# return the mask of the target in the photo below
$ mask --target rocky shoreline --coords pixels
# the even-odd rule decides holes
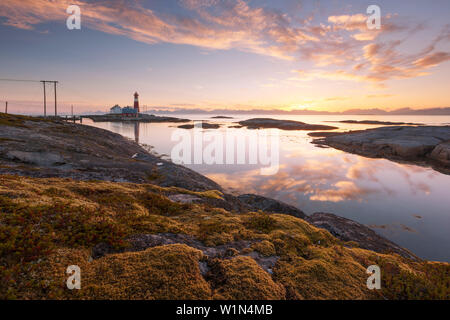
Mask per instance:
[[[316,144],[328,146],[351,153],[373,158],[384,158],[395,161],[420,165],[429,166],[445,174],[450,174],[450,126],[395,126],[391,127],[382,127],[371,129],[338,133],[317,133],[315,134],[322,137],[312,141]]]
[[[367,120],[343,120],[341,121],[327,121],[330,122],[334,122],[350,124],[360,124],[379,125],[420,125],[422,124],[415,123],[395,122],[387,121]]]
[[[221,125],[216,123],[201,122],[201,128],[204,129],[217,129],[221,127]],[[179,128],[184,129],[192,129],[196,126],[193,124],[185,124],[183,125],[176,126]]]
[[[321,125],[309,124],[298,121],[288,120],[281,120],[269,118],[254,118],[238,122],[242,126],[246,127],[249,129],[274,128],[285,130],[333,130],[338,128],[333,126]]]
[[[102,129],[59,121],[48,121],[16,116],[8,116],[10,125],[0,125],[0,174],[17,175],[42,178],[59,177],[80,180],[99,180],[117,182],[145,183],[150,182],[163,187],[178,187],[193,191],[217,190],[223,193],[223,197],[215,198],[173,194],[168,196],[174,201],[184,203],[202,203],[239,212],[248,212],[254,210],[291,215],[306,220],[319,227],[330,230],[342,224],[338,217],[331,214],[327,215],[327,224],[317,223],[297,208],[276,200],[256,195],[242,195],[237,197],[224,193],[222,187],[206,177],[187,168],[162,159],[146,151],[142,146],[117,134]],[[385,252],[392,251],[406,257],[412,256],[395,244],[387,244],[388,240],[381,237],[352,237],[351,234],[367,234],[367,227],[355,223],[347,225],[347,229],[353,229],[354,233],[348,233],[342,236],[336,232],[335,236],[350,241],[355,241],[363,248],[369,248]],[[384,243],[379,245],[370,242]]]
[[[61,121],[0,114],[0,212],[0,238],[2,245],[0,252],[0,298],[7,299],[318,299],[372,299],[439,298],[446,297],[444,280],[450,264],[424,261],[361,224],[329,213],[316,213],[309,216],[297,208],[276,200],[252,194],[236,196],[228,194],[215,182],[191,170],[155,156],[133,141],[106,130]],[[383,290],[377,293],[366,288],[366,268],[374,263],[383,269]],[[77,264],[83,271],[83,290],[68,291],[65,286],[67,265]],[[414,287],[418,281],[422,282],[420,289]]]

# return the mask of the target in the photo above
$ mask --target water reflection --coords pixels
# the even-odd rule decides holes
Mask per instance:
[[[187,166],[214,180],[230,192],[238,194],[247,193],[255,193],[278,199],[298,207],[309,214],[316,212],[331,212],[374,227],[378,233],[407,248],[423,258],[450,262],[450,198],[447,193],[450,188],[450,176],[444,175],[429,168],[392,162],[384,159],[369,159],[330,148],[318,148],[313,145],[306,132],[292,132],[280,131],[280,167],[277,174],[269,176],[260,176],[260,165],[193,165]],[[89,123],[116,132],[139,142],[153,146],[158,153],[170,154],[175,142],[169,140],[177,125],[160,123],[143,124],[123,123]],[[321,123],[318,119],[303,119],[296,119],[309,123]],[[340,129],[364,129],[364,126],[351,125]],[[402,119],[408,122],[424,122],[424,119]],[[247,129],[236,129],[240,134],[247,135]],[[434,124],[438,121],[434,118],[429,122]],[[450,122],[449,118],[440,121]]]
[[[139,143],[139,138],[140,126],[140,122],[135,122],[134,125],[134,139],[136,143]]]

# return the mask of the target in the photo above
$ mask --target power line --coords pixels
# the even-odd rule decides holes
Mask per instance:
[[[21,82],[40,82],[39,80],[35,80],[21,79],[0,79],[0,81],[6,81]]]
[[[19,79],[0,79],[0,81],[19,82],[30,82],[43,83],[44,103],[44,117],[46,117],[46,84],[49,83],[53,83],[54,85],[54,94],[55,112],[55,116],[57,116],[57,91],[56,93],[58,81],[43,80],[39,80]]]

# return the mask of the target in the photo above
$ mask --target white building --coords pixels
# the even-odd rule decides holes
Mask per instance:
[[[116,105],[111,108],[110,109],[110,113],[113,114],[121,114],[122,112],[122,108],[118,105]]]

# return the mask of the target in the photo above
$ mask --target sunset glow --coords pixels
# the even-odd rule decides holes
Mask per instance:
[[[411,302],[426,300],[441,302],[450,300],[450,0],[0,0],[0,300],[39,301],[108,301],[107,308],[95,308],[117,314],[114,303],[119,300],[118,309],[134,311],[140,306],[145,314],[184,319],[246,319],[287,318],[310,307],[313,315],[348,307],[347,313],[353,313],[357,304],[370,300],[407,310],[415,311]],[[11,312],[21,311],[14,302]]]
[[[138,91],[146,108],[258,109],[340,111],[356,108],[362,109],[433,108],[450,106],[448,87],[450,75],[450,25],[445,14],[450,11],[450,4],[447,0],[429,1],[376,1],[381,9],[381,30],[369,30],[367,26],[367,2],[347,1],[344,6],[340,1],[295,1],[193,0],[135,1],[125,4],[120,0],[96,1],[2,0],[0,4],[0,35],[3,44],[0,54],[1,78],[44,80],[60,80],[60,104],[63,112],[69,112],[72,104],[78,112],[105,111],[115,104],[132,105],[132,92]],[[0,100],[8,100],[18,113],[40,113],[42,108],[41,84],[18,82],[0,82]],[[81,30],[67,30],[66,25],[66,7],[76,3],[81,9]]]

